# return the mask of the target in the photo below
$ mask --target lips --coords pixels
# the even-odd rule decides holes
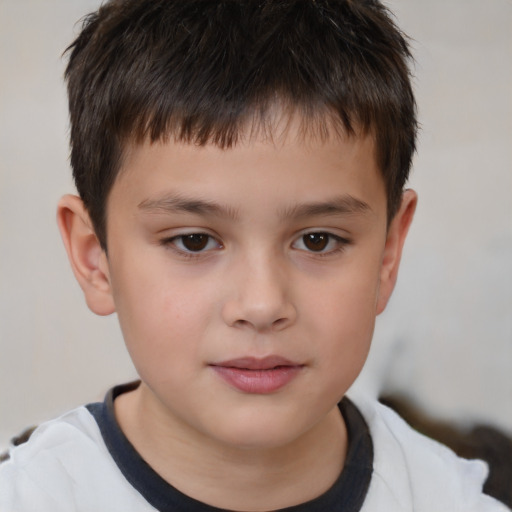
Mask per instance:
[[[270,356],[263,358],[258,358],[248,357],[233,359],[209,365],[226,383],[240,391],[252,394],[265,394],[274,393],[288,384],[301,372],[304,366],[279,356]]]

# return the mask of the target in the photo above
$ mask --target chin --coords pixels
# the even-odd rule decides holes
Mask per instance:
[[[215,432],[211,432],[211,436],[216,438],[218,442],[226,446],[234,449],[249,450],[270,450],[288,445],[299,438],[307,430],[307,426],[301,429],[296,417],[278,417],[274,414],[270,415],[266,415],[262,412],[256,411],[256,413],[242,417],[239,416],[219,425],[216,426]]]

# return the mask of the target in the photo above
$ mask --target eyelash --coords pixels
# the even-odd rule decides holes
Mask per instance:
[[[191,259],[201,257],[202,257],[213,249],[204,249],[213,241],[215,241],[218,249],[224,247],[216,238],[209,234],[201,232],[192,232],[190,233],[186,233],[163,239],[160,243],[161,245],[169,248],[177,253],[182,257]],[[185,247],[180,247],[176,244],[180,241],[183,246],[183,242],[186,237],[192,237],[194,236],[198,237],[202,236],[207,238],[205,248],[195,251],[188,249]]]
[[[319,251],[310,250],[306,249],[298,249],[304,251],[307,253],[316,257],[327,257],[343,252],[347,246],[351,244],[350,240],[326,231],[311,231],[303,233],[298,237],[292,245],[292,247],[298,243],[301,243],[305,245],[305,238],[309,236],[322,236],[327,237],[327,246],[333,242],[336,244],[336,247],[326,251],[323,249]]]
[[[207,249],[208,245],[214,240],[217,245],[216,249],[223,249],[223,244],[210,234],[199,232],[190,232],[163,239],[160,242],[161,245],[169,248],[176,252],[182,257],[191,259],[201,257],[210,252],[213,248]],[[303,233],[292,242],[292,248],[298,248],[294,246],[299,243],[305,244],[305,237],[312,236],[322,236],[327,237],[327,246],[333,242],[338,245],[334,248],[327,251],[323,249],[318,251],[299,248],[297,249],[318,257],[327,257],[344,251],[348,245],[352,243],[349,239],[341,237],[325,231],[312,231]],[[186,237],[207,237],[205,247],[195,251],[188,249],[183,246],[183,242]],[[177,246],[177,242],[181,242],[182,247]]]

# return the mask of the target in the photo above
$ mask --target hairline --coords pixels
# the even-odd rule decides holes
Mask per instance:
[[[283,107],[283,103],[275,104],[267,110],[272,114],[267,117],[265,112],[253,112],[245,121],[241,128],[236,132],[237,136],[231,145],[224,145],[217,143],[213,139],[200,143],[177,134],[175,130],[169,130],[152,139],[147,131],[145,136],[134,134],[126,136],[119,141],[120,156],[114,178],[105,202],[103,225],[104,235],[103,248],[107,253],[108,239],[108,224],[107,220],[109,200],[112,190],[120,176],[124,173],[125,163],[131,152],[145,144],[174,143],[200,147],[213,146],[226,151],[256,141],[277,145],[286,143],[289,139],[292,125],[295,120],[299,120],[299,129],[295,131],[295,137],[302,142],[317,142],[322,144],[328,141],[336,140],[340,142],[353,139],[363,139],[370,136],[373,140],[373,157],[384,187],[387,189],[384,172],[379,161],[377,153],[377,143],[373,127],[365,128],[359,123],[352,123],[347,127],[333,109],[323,106],[314,111],[307,113],[301,112],[303,105],[295,105]],[[387,223],[388,227],[394,216],[387,215]],[[386,192],[386,203],[389,196]]]

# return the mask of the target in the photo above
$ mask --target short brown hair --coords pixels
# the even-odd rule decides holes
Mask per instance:
[[[147,137],[154,141],[171,136],[180,141],[229,147],[236,143],[247,123],[261,127],[268,122],[271,109],[278,104],[300,114],[307,129],[326,135],[334,124],[350,135],[359,129],[374,136],[376,143],[376,157],[386,185],[388,204],[388,219],[392,218],[398,207],[415,148],[417,121],[409,67],[411,57],[406,37],[396,26],[389,11],[376,0],[112,0],[85,18],[81,32],[68,49],[69,59],[66,71],[71,125],[71,163],[77,189],[89,212],[100,242],[106,249],[106,225],[105,212],[108,195],[122,163],[123,150],[128,140],[140,141]]]

